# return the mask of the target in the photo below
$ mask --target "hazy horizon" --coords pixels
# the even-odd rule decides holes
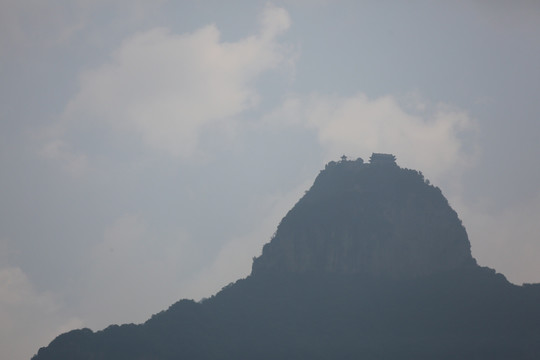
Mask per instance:
[[[372,152],[394,153],[400,166],[419,170],[446,196],[467,229],[474,256],[480,265],[494,268],[515,284],[540,282],[540,222],[540,171],[537,158],[540,153],[540,66],[540,5],[530,1],[504,2],[460,1],[442,4],[421,1],[387,4],[371,1],[236,1],[227,4],[217,1],[174,2],[54,0],[48,2],[7,0],[0,4],[0,183],[2,187],[0,210],[0,354],[7,359],[28,359],[61,332],[85,326],[97,330],[113,323],[141,322],[183,297],[198,299],[211,295],[230,282],[250,274],[252,258],[260,254],[263,244],[269,241],[279,221],[309,187],[326,163],[343,155],[368,160]]]

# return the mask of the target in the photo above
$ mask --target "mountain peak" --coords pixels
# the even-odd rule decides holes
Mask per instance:
[[[314,184],[282,220],[272,240],[264,247],[262,255],[254,260],[252,275],[227,286],[210,298],[198,303],[183,299],[142,324],[113,325],[101,331],[75,330],[59,336],[46,347],[41,348],[33,360],[150,359],[191,359],[195,360],[232,359],[346,359],[350,358],[411,359],[540,359],[540,310],[540,285],[514,286],[492,269],[479,267],[471,255],[466,231],[439,189],[430,185],[419,171],[400,168],[391,154],[373,154],[368,164],[361,159],[330,162],[315,180]]]
[[[313,185],[283,219],[271,241],[264,246],[262,255],[254,260],[252,274],[272,272],[322,272],[356,274],[363,276],[390,278],[411,278],[473,266],[477,263],[471,255],[467,233],[457,215],[439,189],[429,184],[420,172],[399,167],[394,155],[373,153],[368,164],[361,159],[349,160],[344,155],[339,162],[329,162],[318,176]]]

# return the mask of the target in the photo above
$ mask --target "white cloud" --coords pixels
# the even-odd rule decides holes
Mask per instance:
[[[411,111],[401,105],[397,98],[388,96],[372,99],[361,93],[348,98],[333,96],[314,95],[305,97],[295,96],[289,97],[280,108],[266,118],[265,121],[298,125],[315,130],[320,143],[327,151],[329,159],[334,159],[343,153],[353,156],[368,156],[373,152],[385,152],[397,154],[400,166],[420,169],[437,179],[469,163],[474,154],[465,152],[461,132],[474,132],[474,122],[465,112],[446,105],[427,106],[423,103],[416,104]]]
[[[285,9],[277,7],[271,4],[267,4],[261,18],[262,32],[261,30],[262,37],[269,41],[273,41],[273,38],[285,32],[291,26],[291,21],[288,13]]]
[[[38,351],[39,347],[45,346],[64,330],[82,327],[82,322],[77,318],[67,316],[63,311],[60,301],[52,294],[48,292],[40,292],[36,290],[30,280],[19,267],[2,267],[0,271],[0,325],[0,351],[3,358],[17,360],[28,359]]]
[[[289,27],[290,21],[286,11],[269,5],[263,13],[260,33],[234,42],[222,42],[217,27],[210,25],[188,34],[174,34],[163,28],[157,28],[137,34],[125,40],[111,56],[111,61],[93,70],[86,71],[81,75],[80,90],[67,106],[63,115],[63,122],[67,128],[76,127],[99,126],[116,130],[120,134],[130,134],[136,136],[147,146],[178,157],[188,157],[196,150],[201,134],[207,126],[236,127],[234,117],[257,104],[258,96],[253,84],[260,74],[277,66],[287,59],[288,52],[275,38]]]

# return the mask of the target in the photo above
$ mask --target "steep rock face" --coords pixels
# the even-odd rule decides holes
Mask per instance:
[[[360,160],[332,162],[318,176],[313,186],[281,222],[273,239],[254,262],[251,275],[225,287],[215,295],[203,301],[181,300],[142,324],[113,325],[101,331],[76,330],[60,335],[46,347],[40,349],[32,360],[171,360],[182,359],[205,360],[254,359],[262,360],[391,359],[490,359],[540,359],[540,284],[515,286],[491,269],[478,266],[472,257],[465,229],[438,189],[427,184],[420,172],[398,168],[392,155],[374,154],[369,165]]]
[[[281,222],[271,242],[265,245],[262,255],[254,260],[252,273],[285,272],[310,272],[355,273],[371,277],[400,278],[409,278],[474,266],[476,262],[471,255],[468,237],[455,211],[451,208],[439,189],[428,184],[420,172],[401,168],[394,163],[392,155],[374,154],[371,163],[365,163],[361,160],[332,162],[319,174],[312,187]]]

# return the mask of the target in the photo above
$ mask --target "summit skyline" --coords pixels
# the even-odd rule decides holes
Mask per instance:
[[[349,159],[368,158],[372,152],[396,154],[400,167],[422,170],[424,177],[439,187],[462,220],[478,263],[495,269],[515,284],[539,282],[540,215],[540,101],[540,6],[531,1],[461,1],[438,4],[421,1],[395,3],[336,1],[163,1],[9,0],[0,2],[0,340],[0,358],[29,360],[33,350],[68,330],[85,326],[97,330],[111,323],[141,322],[181,298],[202,299],[250,272],[253,256],[259,256],[283,215],[309,187],[321,167],[345,154]]]

